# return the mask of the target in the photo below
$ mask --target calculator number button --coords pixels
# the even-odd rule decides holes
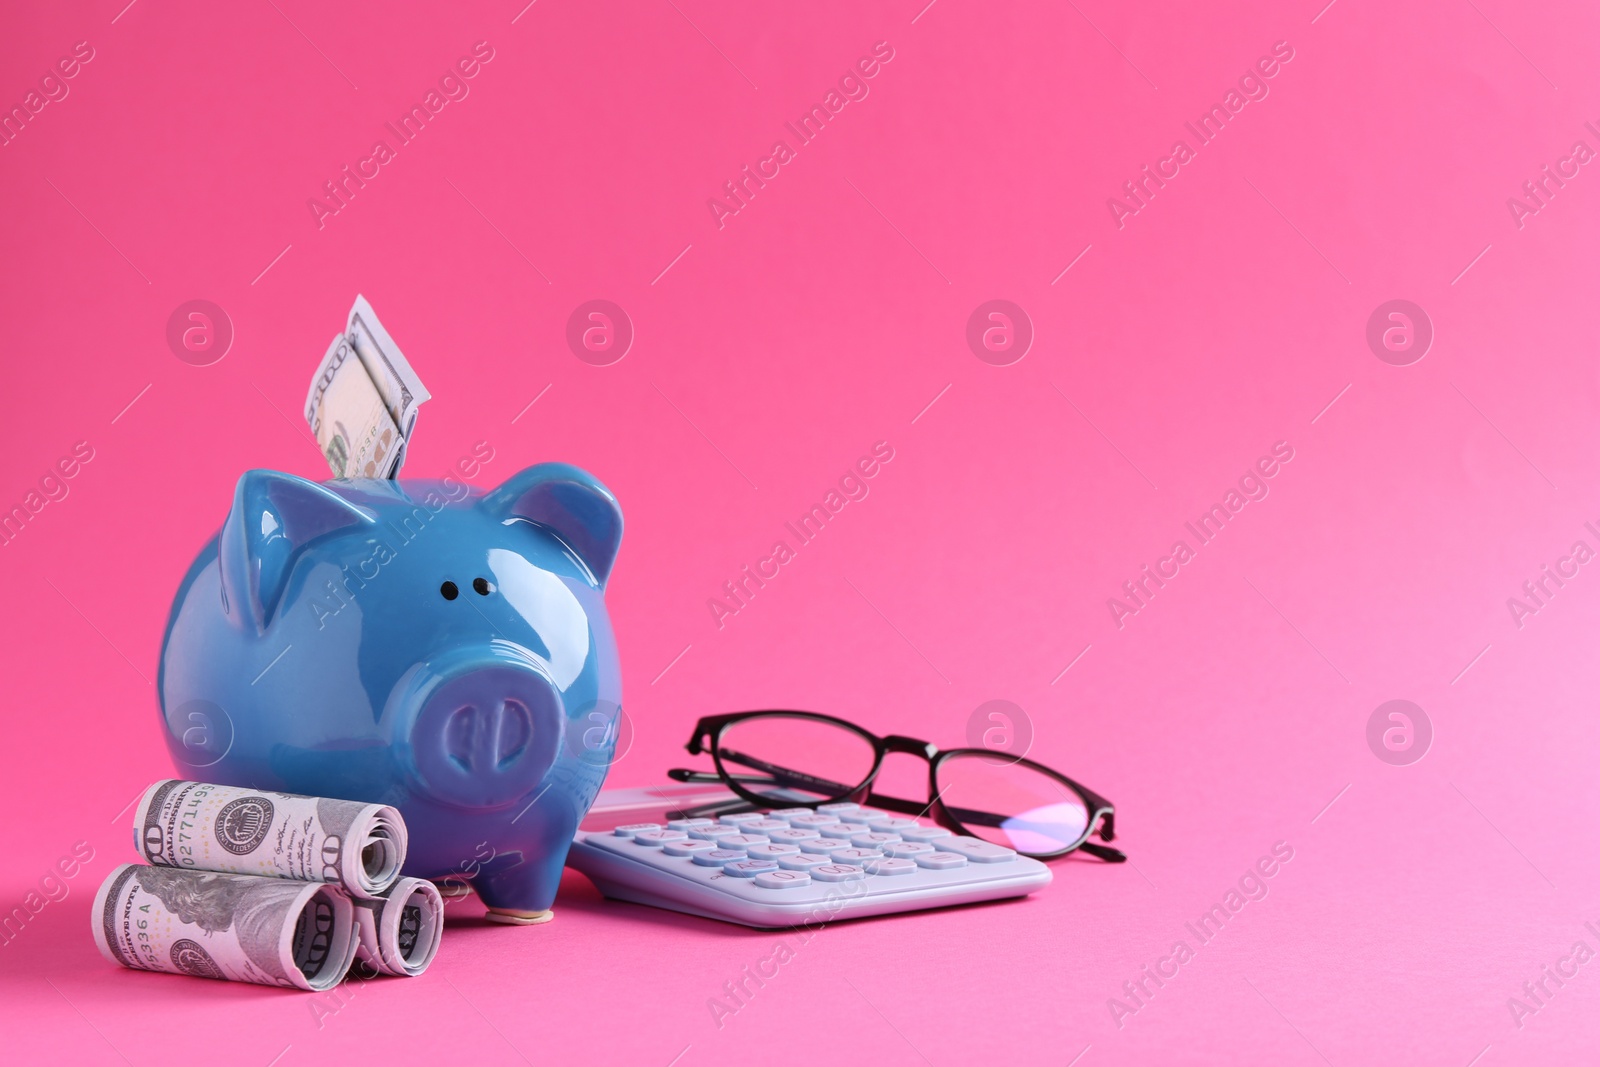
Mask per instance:
[[[796,817],[813,815],[812,809],[804,808],[788,808],[771,811],[767,813],[768,818],[787,821]]]
[[[811,877],[807,872],[781,869],[776,871],[764,871],[756,874],[753,880],[756,886],[769,889],[785,889],[802,887],[811,884]]]
[[[744,850],[753,845],[764,845],[769,843],[765,836],[743,834],[726,836],[718,839],[719,847],[726,849]]]
[[[786,855],[792,855],[799,854],[799,848],[793,845],[785,844],[759,844],[746,847],[746,853],[752,859],[778,860]]]
[[[828,837],[824,837],[816,839],[811,839],[801,842],[799,846],[802,851],[826,855],[837,849],[852,847],[849,841]]]
[[[717,825],[694,828],[687,831],[688,836],[694,838],[713,841],[740,833],[736,826]]]
[[[698,852],[693,855],[693,862],[697,865],[712,867],[721,867],[732,862],[745,860],[747,858],[743,851],[720,849]]]

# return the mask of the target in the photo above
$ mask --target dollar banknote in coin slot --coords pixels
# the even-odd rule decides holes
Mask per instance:
[[[334,336],[312,380],[306,401],[305,418],[335,478],[394,479],[403,465],[407,443],[413,435],[419,406],[431,396],[364,297],[358,294],[343,332]]]

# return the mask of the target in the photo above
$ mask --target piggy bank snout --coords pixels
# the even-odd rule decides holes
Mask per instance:
[[[560,752],[565,717],[561,696],[549,679],[533,668],[507,663],[467,663],[430,674],[428,681],[404,695],[409,726],[404,743],[410,754],[410,771],[422,792],[446,804],[472,809],[505,807],[535,789]]]

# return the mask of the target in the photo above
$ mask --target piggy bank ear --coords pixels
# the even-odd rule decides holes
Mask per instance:
[[[486,495],[477,505],[500,520],[524,519],[541,527],[561,540],[587,567],[599,587],[604,589],[619,549],[623,524],[620,505],[608,489],[589,474],[568,464],[548,463],[526,468]]]
[[[259,630],[264,630],[271,620],[295,560],[309,544],[329,533],[375,520],[325,487],[295,476],[267,470],[251,470],[242,475],[236,487],[233,506],[219,536],[219,553],[223,590],[229,613],[239,612]]]

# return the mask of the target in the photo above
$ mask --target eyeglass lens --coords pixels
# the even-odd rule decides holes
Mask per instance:
[[[852,793],[870,776],[876,761],[876,751],[871,742],[857,732],[823,720],[778,714],[738,720],[724,728],[717,741],[717,754],[725,771],[736,776],[744,789],[788,803],[839,799]]]
[[[1030,854],[1043,855],[1060,852],[1079,844],[1088,832],[1090,813],[1079,795],[1054,777],[1008,757],[996,754],[963,753],[948,757],[938,767],[937,789],[946,810],[974,836]]]

